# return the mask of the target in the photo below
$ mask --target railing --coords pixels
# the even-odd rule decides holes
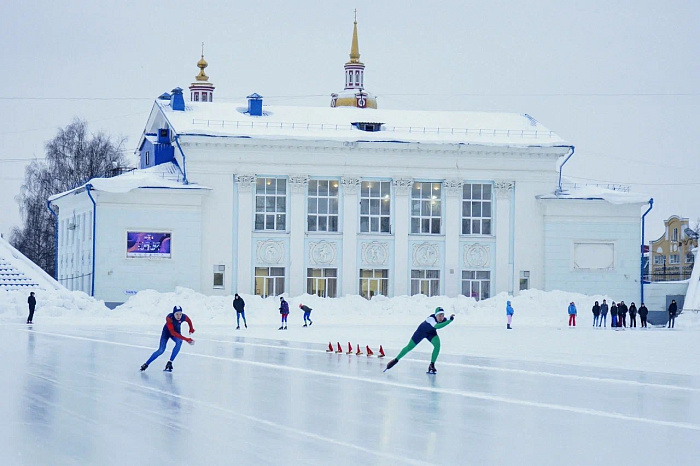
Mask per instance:
[[[396,133],[427,134],[490,136],[529,138],[553,138],[558,136],[552,131],[525,130],[517,129],[488,129],[464,128],[418,127],[409,126],[407,127],[382,125],[381,133],[391,132]],[[275,129],[341,131],[355,130],[360,131],[355,126],[348,124],[324,124],[302,123],[290,123],[259,121],[239,121],[221,120],[193,119],[191,124],[217,128],[232,128],[241,129],[254,128]]]
[[[624,192],[629,192],[631,187],[627,185],[615,184],[611,184],[577,183],[570,183],[562,183],[562,187],[564,190],[569,189],[574,189],[586,187],[595,187],[607,189],[615,191]]]
[[[667,266],[665,271],[657,271],[643,275],[643,280],[650,282],[673,281],[680,281],[689,279],[692,272],[692,265],[688,266],[680,267],[671,267]]]

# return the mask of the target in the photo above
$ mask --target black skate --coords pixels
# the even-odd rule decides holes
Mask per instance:
[[[398,360],[395,358],[388,362],[386,367],[384,371],[385,372],[390,369],[398,363]]]
[[[172,362],[170,361],[169,360],[166,364],[164,371],[171,372],[172,372],[173,368]]]
[[[280,326],[278,330],[283,330],[284,328],[282,325],[281,328]]]
[[[304,324],[303,327],[307,327],[307,324]]]
[[[312,321],[309,320],[309,324],[307,325],[311,326],[312,325]]]
[[[428,369],[427,374],[436,374],[437,372],[434,363],[431,362]]]
[[[140,367],[140,371],[145,371],[147,369],[149,365],[146,363],[145,363]]]
[[[237,326],[236,328],[237,330],[240,329],[240,326]]]

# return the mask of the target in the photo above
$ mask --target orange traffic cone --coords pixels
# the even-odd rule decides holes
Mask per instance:
[[[364,354],[360,349],[359,343],[358,345],[357,343],[357,348],[356,355],[359,355],[357,356]]]
[[[339,342],[337,342],[337,348],[336,353],[341,353],[343,352],[341,346]]]
[[[350,342],[348,342],[348,352],[347,350],[346,354],[352,354],[353,352],[353,350]]]
[[[328,349],[327,348],[326,352],[334,352],[334,350],[332,346],[332,344],[333,343],[329,342]]]
[[[385,356],[384,350],[383,349],[381,344],[380,346],[378,358],[379,356],[380,358]]]
[[[367,355],[368,357],[373,356],[374,353],[373,352],[367,344],[366,349]]]

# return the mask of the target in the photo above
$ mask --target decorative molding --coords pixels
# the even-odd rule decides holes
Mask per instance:
[[[413,265],[421,267],[430,266],[435,266],[438,262],[440,258],[440,252],[438,244],[425,242],[420,244],[415,244],[413,247]]]
[[[266,240],[257,241],[257,258],[259,264],[278,264],[282,263],[285,253],[284,241]]]
[[[407,178],[399,178],[397,179],[393,179],[393,183],[395,194],[400,195],[407,195],[409,192],[413,184],[413,179]]]
[[[498,198],[503,199],[509,198],[512,192],[515,188],[515,181],[505,180],[496,180],[494,183],[494,189]]]
[[[310,177],[307,175],[294,175],[289,177],[289,182],[291,186],[291,193],[300,193],[305,194],[308,190],[308,183]]]
[[[362,243],[361,248],[362,248],[361,252],[362,264],[371,266],[386,265],[389,258],[389,243],[387,242],[371,241],[373,242],[366,242]]]
[[[463,262],[464,260],[465,267],[482,268],[488,268],[490,265],[490,246],[476,243],[469,245],[464,245]]]
[[[463,181],[458,179],[451,179],[443,181],[443,186],[445,191],[448,196],[461,196],[463,193]]]
[[[361,178],[358,176],[350,176],[346,177],[341,177],[341,186],[342,184],[344,194],[357,194],[361,184]]]
[[[235,181],[238,185],[239,192],[251,192],[252,186],[255,182],[256,178],[254,175],[245,174],[243,175],[235,175]]]
[[[309,258],[310,264],[317,265],[328,265],[335,264],[337,255],[337,250],[338,248],[337,243],[323,240],[322,241],[312,242],[309,243]]]

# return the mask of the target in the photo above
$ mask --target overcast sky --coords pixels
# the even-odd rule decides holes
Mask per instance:
[[[0,232],[7,237],[11,227],[21,223],[14,196],[19,192],[27,162],[44,156],[44,144],[76,117],[88,120],[90,130],[128,138],[127,149],[132,153],[155,97],[178,86],[186,89],[196,76],[203,41],[210,80],[216,86],[215,101],[241,101],[253,91],[263,95],[267,104],[328,106],[331,93],[342,90],[352,35],[353,9],[357,8],[361,59],[366,65],[365,84],[382,108],[444,110],[526,112],[576,146],[575,156],[564,166],[564,176],[582,183],[618,183],[654,198],[654,208],[647,218],[647,242],[663,234],[663,220],[674,214],[690,218],[692,225],[699,221],[700,134],[696,115],[700,106],[700,2],[690,1],[489,1],[357,1],[299,0],[295,2],[169,1],[89,1],[56,2],[46,1],[4,2],[0,8],[0,60],[4,71],[0,75]]]

